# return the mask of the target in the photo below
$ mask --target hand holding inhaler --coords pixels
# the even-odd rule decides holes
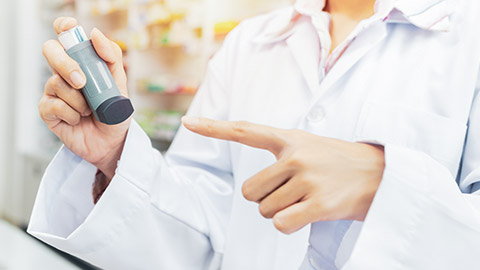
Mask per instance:
[[[39,103],[40,115],[47,125],[72,152],[99,168],[108,178],[112,178],[121,154],[130,122],[130,116],[133,110],[126,91],[126,75],[123,67],[121,50],[115,43],[109,40],[98,30],[94,29],[91,34],[91,41],[86,39],[86,35],[77,26],[76,19],[63,17],[55,20],[54,26],[61,42],[54,40],[47,41],[44,45],[42,51],[52,70],[53,74],[46,83],[44,93]]]
[[[65,49],[68,55],[78,63],[85,74],[87,78],[86,83],[82,91],[96,119],[101,122],[109,125],[118,124],[129,118],[133,112],[133,108],[129,99],[121,95],[106,64],[98,55],[93,47],[92,42],[88,39],[82,27],[77,26],[59,34],[58,38],[60,42]]]

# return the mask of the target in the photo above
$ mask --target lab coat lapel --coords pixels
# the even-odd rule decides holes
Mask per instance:
[[[303,18],[290,37],[285,40],[301,72],[310,91],[314,92],[318,88],[320,83],[319,72],[320,46],[317,33],[316,33],[314,28],[309,21],[309,19]]]
[[[383,21],[379,21],[372,24],[369,28],[365,30],[357,36],[337,62],[329,72],[321,84],[319,94],[323,96],[327,93],[332,86],[342,77],[364,56],[373,48],[386,37],[387,33],[386,25]]]
[[[450,31],[450,17],[454,12],[455,8],[455,4],[450,0],[397,0],[394,7],[403,13],[404,18],[414,25],[423,29],[435,31]]]
[[[364,30],[359,34],[333,67],[322,82],[319,93],[322,95],[326,94],[331,87],[344,75],[364,56],[387,36],[387,23],[402,22],[398,20],[399,14],[394,12],[393,15],[396,19],[391,16],[384,20],[380,20],[372,24],[369,28]],[[451,1],[447,0],[398,0],[394,2],[394,7],[403,14],[399,16],[405,21],[427,30],[438,31],[448,31],[450,27],[449,17],[454,11]]]

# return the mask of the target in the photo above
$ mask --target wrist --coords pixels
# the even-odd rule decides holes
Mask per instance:
[[[125,140],[117,147],[111,149],[105,156],[105,157],[100,160],[94,164],[93,165],[97,167],[105,176],[108,180],[108,182],[114,177],[117,166],[117,164],[121,157]]]
[[[109,185],[112,179],[108,179],[100,170],[97,170],[97,172],[95,176],[95,180],[92,187],[92,196],[94,204],[98,204],[97,203],[100,199],[105,191]]]
[[[365,156],[368,164],[365,168],[366,170],[364,175],[365,179],[362,192],[357,205],[360,209],[356,212],[360,214],[354,219],[361,221],[364,221],[366,217],[380,184],[383,177],[383,173],[385,168],[385,161],[384,146],[380,145],[365,144],[366,148]]]

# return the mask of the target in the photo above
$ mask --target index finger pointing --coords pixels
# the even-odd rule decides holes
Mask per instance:
[[[194,132],[204,136],[225,140],[238,142],[253,147],[268,150],[278,157],[283,149],[285,144],[285,141],[283,137],[283,130],[262,125],[245,122],[236,122],[215,120],[186,116],[181,119],[182,120],[182,121],[186,128]]]

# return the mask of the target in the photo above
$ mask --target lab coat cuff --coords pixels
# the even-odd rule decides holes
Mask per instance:
[[[31,225],[29,229],[29,233],[47,243],[59,249],[76,255],[74,256],[93,254],[102,250],[113,243],[124,233],[128,231],[128,227],[137,217],[140,209],[147,207],[148,200],[148,196],[130,183],[118,175],[112,182],[103,196],[87,217],[73,232],[66,236],[57,234],[47,231],[37,229],[35,225]],[[60,224],[65,221],[60,216],[59,219],[52,221]]]
[[[29,230],[46,232],[58,235],[66,235],[70,233],[84,220],[93,207],[91,196],[91,186],[96,168],[89,163],[83,160],[74,154],[66,147],[62,146],[48,166],[40,184],[29,224]],[[61,217],[64,220],[58,221]]]
[[[144,191],[148,180],[152,178],[144,177],[153,171],[153,151],[149,139],[137,123],[132,120],[121,157],[114,177],[102,197],[94,208],[92,197],[92,186],[97,168],[91,164],[72,153],[64,145],[50,164],[46,171],[39,190],[28,231],[32,235],[62,250],[77,254],[89,253],[100,249],[106,244],[112,241],[117,234],[127,230],[126,225],[128,220],[142,207],[146,207],[148,194]],[[137,173],[137,177],[131,177]]]
[[[132,120],[125,142],[121,157],[117,164],[116,175],[120,175],[125,179],[130,181],[141,190],[148,193],[150,189],[151,182],[155,175],[158,168],[159,156],[162,156],[152,146],[150,139],[144,131],[135,120]],[[116,178],[114,177],[112,181]]]
[[[378,189],[349,260],[344,269],[384,269],[394,264],[401,265],[403,264],[402,258],[408,258],[407,254],[415,243],[415,227],[422,222],[428,204],[428,200],[425,195],[427,191],[427,167],[424,157],[413,150],[393,145],[385,145],[385,159],[386,165],[381,183]],[[392,260],[398,260],[393,264]]]

